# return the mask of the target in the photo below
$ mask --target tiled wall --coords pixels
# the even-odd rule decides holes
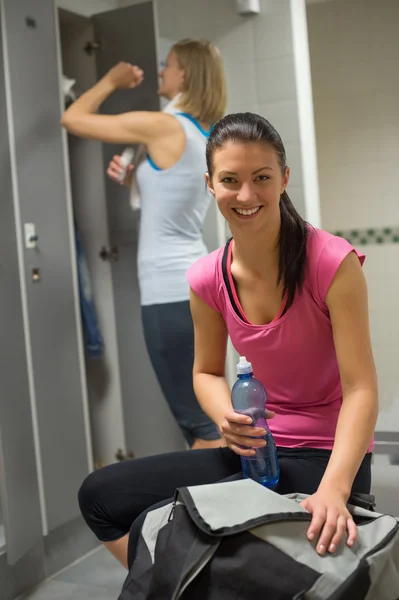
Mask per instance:
[[[307,7],[316,128],[322,221],[323,228],[334,232],[339,231],[367,255],[365,271],[368,280],[371,328],[374,353],[378,371],[381,411],[378,426],[380,430],[399,431],[399,320],[397,299],[399,295],[399,205],[398,201],[399,179],[398,161],[399,157],[399,47],[397,29],[399,22],[399,2],[392,0],[335,0]]]

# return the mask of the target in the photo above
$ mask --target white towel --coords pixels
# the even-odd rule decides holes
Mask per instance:
[[[62,89],[64,97],[64,102],[68,101],[73,102],[76,100],[76,94],[73,88],[76,82],[76,80],[75,79],[71,79],[64,75],[62,75]]]
[[[147,150],[145,145],[141,144],[137,149],[133,161],[134,167],[135,167],[132,178],[132,182],[130,192],[130,204],[133,210],[137,210],[141,208],[141,203],[139,191],[136,176],[136,172],[137,168],[142,161],[146,159],[147,154]],[[177,105],[181,98],[181,94],[179,94],[169,102],[164,108],[162,112],[166,113],[171,114],[175,113],[177,109]]]

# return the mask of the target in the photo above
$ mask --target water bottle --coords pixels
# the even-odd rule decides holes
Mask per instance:
[[[267,424],[266,417],[266,402],[267,398],[266,391],[262,383],[253,376],[252,364],[242,356],[237,365],[237,373],[238,379],[235,383],[232,389],[232,402],[235,412],[249,416],[252,420],[252,426],[262,428],[266,430],[266,434],[264,437],[255,439],[265,439],[267,443],[265,447],[254,448],[256,454],[250,457],[241,457],[242,469],[244,478],[250,478],[268,488],[273,489],[277,484],[279,480],[280,472],[275,442]]]
[[[129,147],[124,150],[124,151],[120,157],[122,165],[122,171],[118,177],[119,181],[123,183],[126,176],[127,170],[133,159],[134,155],[134,149],[130,147]]]

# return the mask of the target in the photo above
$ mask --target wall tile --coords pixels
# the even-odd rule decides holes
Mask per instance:
[[[290,4],[290,0],[260,0],[261,12],[268,16],[278,13],[284,12],[289,10]]]
[[[323,226],[329,229],[336,228],[383,226],[391,224],[399,224],[396,193],[399,181],[395,164],[399,151],[399,115],[398,110],[399,80],[391,74],[397,70],[399,54],[396,29],[390,24],[399,22],[399,4],[390,0],[382,0],[377,5],[371,0],[351,0],[351,2],[332,2],[308,7],[308,25],[310,41],[320,187],[323,222]]]
[[[299,120],[296,100],[292,99],[279,102],[264,103],[260,103],[260,114],[270,121],[280,134],[285,145],[289,144],[292,142],[299,142]]]
[[[276,13],[269,15],[260,15],[254,23],[255,41],[255,56],[256,60],[269,60],[273,58],[288,56],[292,55],[293,51],[293,47],[291,23],[286,14],[282,13]]]
[[[387,61],[387,57],[391,57],[391,64],[395,63],[398,64],[399,57],[398,34],[399,12],[399,7],[396,0],[379,0],[378,3],[369,4],[367,8],[370,21],[372,22],[370,46],[372,60],[377,68],[383,63]],[[390,18],[386,18],[389,14]]]
[[[256,78],[258,86],[259,103],[268,103],[287,100],[295,98],[296,94],[295,74],[293,57],[284,57],[275,59],[258,61],[256,64]]]
[[[302,162],[301,151],[299,143],[286,143],[285,145],[287,160],[287,164],[290,168],[290,176],[289,187],[302,187],[303,185]]]
[[[379,397],[380,407],[376,430],[379,431],[390,431],[399,432],[399,395],[398,390],[399,386],[399,382],[394,380],[390,381],[384,378],[384,383],[380,385]]]
[[[379,424],[382,421],[387,421],[383,429],[390,431],[399,431],[399,379],[394,375],[390,377],[379,378],[379,393],[380,407]],[[385,418],[389,416],[389,420]]]
[[[225,65],[225,69],[227,81],[228,93],[228,101],[234,105],[240,105],[247,106],[250,111],[250,107],[257,104],[257,95],[255,77],[255,66],[254,62],[231,65],[229,64]]]
[[[95,14],[119,8],[119,4],[118,0],[85,0],[83,3],[82,0],[56,0],[56,6],[85,16],[89,17]]]
[[[356,65],[366,62],[370,62],[371,56],[371,34],[374,26],[374,22],[370,17],[369,9],[370,5],[370,0],[352,0],[349,2],[337,2],[335,9],[337,14],[335,23],[336,25],[336,31],[339,35],[340,43],[336,51],[337,60],[341,63]]]
[[[193,0],[156,0],[159,26],[160,32],[163,37],[176,40],[188,37],[204,37],[216,41],[224,34],[234,29],[245,21],[245,17],[239,16],[232,8],[230,0],[218,0],[217,4],[212,0],[204,0],[200,2]]]
[[[254,24],[252,20],[245,20],[237,26],[222,34],[218,40],[218,46],[226,64],[233,66],[236,64],[253,63],[255,59],[254,34]]]
[[[316,67],[316,72],[324,66],[325,62],[330,60],[330,58],[336,51],[336,47],[337,15],[336,6],[332,6],[330,1],[325,3],[317,3],[311,6],[307,5],[307,19],[308,31],[310,54],[312,69]],[[323,40],[323,52],[320,52],[320,40]]]
[[[294,186],[289,184],[287,188],[287,192],[290,198],[296,209],[303,218],[306,218],[306,213],[304,193],[303,188],[299,186]]]
[[[234,97],[230,97],[228,102],[226,114],[232,113],[245,112],[251,112],[256,114],[260,114],[260,109],[259,105],[251,103],[246,102],[242,104],[239,99],[235,99]]]

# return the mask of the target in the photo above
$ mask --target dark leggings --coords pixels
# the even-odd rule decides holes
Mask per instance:
[[[161,304],[142,307],[142,319],[145,341],[151,362],[164,395],[175,418],[187,442],[191,446],[195,439],[215,440],[220,438],[220,434],[216,426],[205,414],[200,407],[194,392],[192,373],[194,358],[194,333],[189,301]]]
[[[176,488],[197,485],[214,483],[222,480],[239,478],[241,471],[240,457],[227,448],[177,452],[134,460],[108,466],[89,475],[79,491],[79,502],[82,513],[88,525],[99,539],[104,542],[114,541],[122,537],[130,531],[128,555],[128,563],[130,567],[135,556],[138,537],[147,512],[172,501]],[[327,450],[307,449],[291,449],[279,448],[280,480],[276,491],[281,494],[294,493],[312,494],[316,492],[325,470],[331,453]],[[353,484],[352,492],[369,494],[371,484],[371,454],[367,454],[363,461]]]

